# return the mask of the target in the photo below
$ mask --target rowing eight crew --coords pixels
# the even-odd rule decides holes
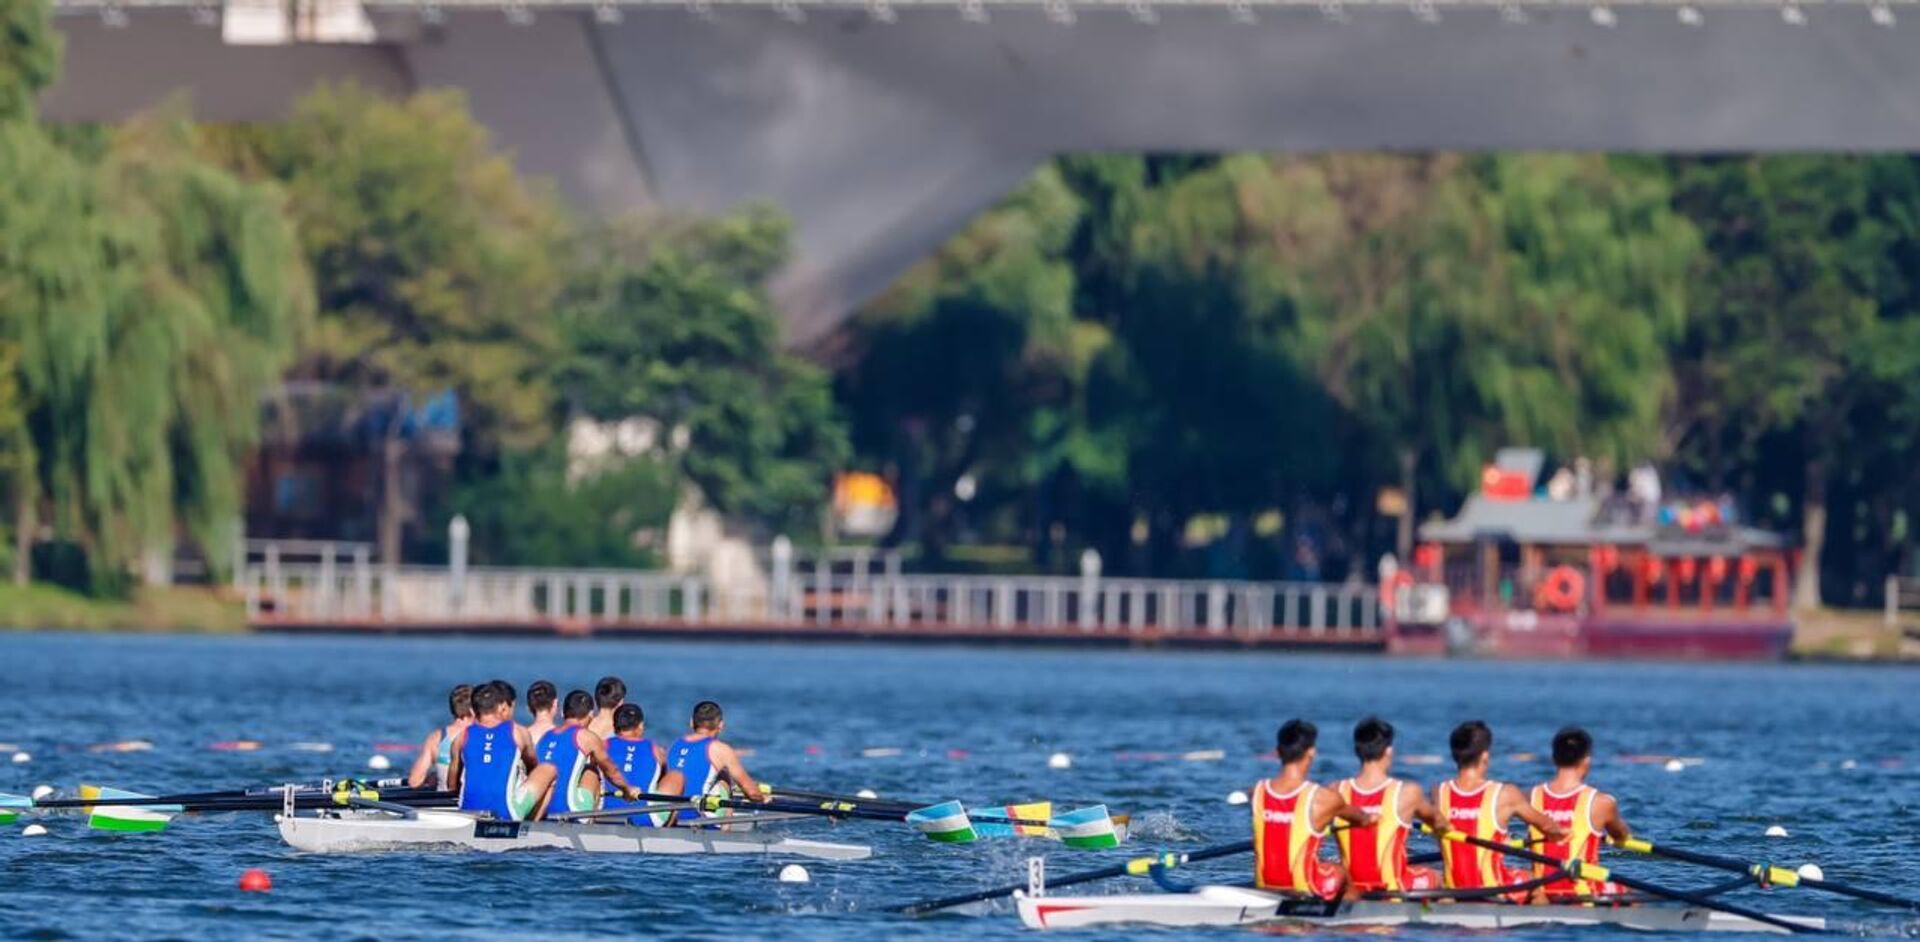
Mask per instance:
[[[1525,823],[1540,855],[1597,864],[1601,840],[1624,841],[1632,835],[1612,797],[1587,784],[1593,745],[1591,735],[1577,727],[1562,728],[1552,739],[1553,777],[1527,792],[1488,776],[1493,735],[1485,723],[1473,720],[1456,726],[1449,739],[1457,774],[1435,787],[1431,799],[1418,784],[1392,777],[1394,729],[1387,721],[1368,716],[1354,727],[1354,750],[1362,765],[1359,774],[1332,787],[1317,786],[1308,776],[1317,754],[1317,728],[1307,720],[1290,720],[1277,731],[1277,753],[1284,766],[1278,774],[1256,786],[1252,803],[1257,887],[1322,897],[1356,899],[1365,894],[1457,890],[1473,898],[1501,898],[1516,902],[1556,902],[1614,895],[1621,891],[1611,884],[1569,878],[1557,869],[1539,865],[1530,870],[1510,868],[1498,852],[1457,841],[1441,840],[1442,869],[1409,866],[1405,844],[1411,825],[1421,821],[1439,835],[1453,830],[1481,840],[1509,843],[1509,824],[1516,816]],[[1346,823],[1338,830],[1339,862],[1320,858],[1320,846],[1337,819]]]
[[[432,778],[440,789],[459,793],[459,808],[509,820],[530,820],[550,815],[644,805],[643,794],[668,794],[697,798],[720,789],[760,799],[765,791],[746,770],[737,752],[719,738],[726,724],[720,705],[706,700],[694,706],[689,731],[666,748],[646,738],[644,713],[638,704],[626,702],[626,686],[612,675],[597,682],[593,695],[576,689],[560,699],[553,684],[537,680],[527,694],[534,723],[524,727],[515,722],[516,690],[504,680],[455,687],[448,698],[452,721],[428,735],[408,777],[409,785],[423,786]],[[641,827],[669,823],[665,814],[635,814],[624,819]],[[689,809],[678,816],[685,820],[700,816]]]

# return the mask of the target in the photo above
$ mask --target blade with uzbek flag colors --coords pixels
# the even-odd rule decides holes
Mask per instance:
[[[33,800],[25,796],[0,793],[0,824],[8,824],[14,822],[19,816],[22,810],[33,808]]]
[[[183,809],[178,805],[132,806],[102,806],[89,806],[88,826],[93,829],[120,832],[155,832],[164,830],[174,814]],[[153,796],[107,787],[92,785],[80,785],[79,794],[82,799],[133,799]]]
[[[1120,837],[1105,805],[1096,805],[1065,812],[1053,817],[1051,821],[1053,831],[1060,841],[1067,846],[1081,849],[1104,849],[1120,846]]]
[[[1049,835],[1049,827],[1039,824],[1015,824],[1014,821],[1047,822],[1052,816],[1052,803],[1043,801],[1008,805],[990,809],[971,809],[976,831],[983,837],[1034,836],[1043,837]]]
[[[935,841],[950,843],[969,843],[979,839],[979,834],[961,802],[957,801],[948,801],[911,811],[906,816],[904,820],[922,834]]]

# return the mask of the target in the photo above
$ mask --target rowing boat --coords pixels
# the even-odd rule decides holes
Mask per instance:
[[[1244,887],[1200,886],[1190,892],[1083,896],[1015,895],[1021,921],[1031,929],[1057,929],[1122,925],[1181,927],[1265,925],[1354,926],[1437,925],[1476,929],[1491,929],[1547,925],[1570,926],[1608,925],[1650,931],[1782,932],[1777,928],[1736,916],[1700,908],[1648,904],[1613,906],[1377,901],[1331,902],[1296,898]],[[1779,917],[1816,929],[1824,929],[1825,920],[1808,917]]]
[[[860,860],[872,856],[871,847],[801,839],[767,829],[734,830],[633,827],[629,825],[544,821],[522,822],[493,820],[459,812],[422,810],[410,817],[363,811],[328,811],[313,815],[280,814],[277,819],[282,839],[297,850],[318,853],[332,853],[449,848],[497,852],[540,848],[614,854],[755,854],[833,860]]]

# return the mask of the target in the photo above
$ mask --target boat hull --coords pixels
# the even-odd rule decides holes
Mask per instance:
[[[657,829],[610,824],[493,821],[455,812],[422,811],[414,818],[358,813],[278,817],[281,838],[295,849],[316,853],[339,853],[444,849],[460,849],[494,852],[536,849],[567,850],[590,853],[659,855],[734,854],[785,856],[829,860],[861,860],[871,856],[871,847],[800,839],[771,830]]]
[[[1597,907],[1550,905],[1536,906],[1484,903],[1431,903],[1368,901],[1330,904],[1315,900],[1302,900],[1242,887],[1204,886],[1191,892],[1077,897],[1020,896],[1015,899],[1023,924],[1036,930],[1126,925],[1178,927],[1269,925],[1353,926],[1440,925],[1472,929],[1492,929],[1549,925],[1609,925],[1651,931],[1708,931],[1781,932],[1774,927],[1706,909],[1652,905]],[[1824,920],[1792,918],[1813,928],[1824,928]]]

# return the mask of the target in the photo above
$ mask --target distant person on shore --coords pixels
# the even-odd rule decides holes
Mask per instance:
[[[474,722],[455,736],[446,786],[457,793],[459,810],[487,813],[500,820],[525,820],[534,814],[556,775],[553,766],[539,767],[528,732],[514,721],[511,686],[502,681],[491,681],[476,688],[472,696]]]
[[[1455,778],[1437,785],[1433,802],[1450,829],[1487,842],[1508,843],[1511,819],[1518,817],[1553,841],[1566,840],[1567,830],[1528,803],[1526,796],[1514,785],[1493,780],[1488,776],[1493,735],[1486,723],[1476,720],[1462,723],[1451,732],[1449,744],[1458,769]],[[1504,856],[1495,851],[1458,841],[1441,840],[1444,882],[1447,889],[1476,890],[1518,885],[1534,878],[1531,869],[1509,867]],[[1511,896],[1513,902],[1543,902],[1544,896],[1538,889],[1515,891]]]
[[[430,781],[435,788],[444,790],[453,741],[473,720],[472,698],[473,686],[461,683],[452,688],[447,702],[452,718],[444,727],[437,727],[426,736],[406,779],[408,787],[425,787]]]
[[[1311,782],[1310,771],[1317,754],[1317,727],[1303,719],[1290,719],[1277,730],[1276,753],[1282,764],[1279,774],[1256,784],[1251,802],[1256,886],[1334,900],[1343,894],[1349,879],[1344,865],[1320,857],[1320,847],[1336,817],[1358,827],[1376,823],[1376,819],[1345,801],[1340,791]]]
[[[1633,833],[1621,817],[1614,797],[1587,784],[1593,746],[1592,736],[1580,727],[1568,726],[1555,733],[1550,746],[1556,774],[1547,782],[1532,788],[1529,803],[1567,831],[1565,838],[1550,841],[1536,828],[1531,836],[1541,842],[1536,851],[1558,860],[1580,859],[1584,862],[1598,864],[1601,841],[1609,838],[1617,844],[1630,838]],[[1588,880],[1570,880],[1562,878],[1541,888],[1551,902],[1567,902],[1589,897],[1618,895],[1623,890],[1613,883]],[[1535,877],[1546,876],[1550,868],[1535,864]]]
[[[622,679],[616,676],[610,675],[601,678],[596,684],[593,693],[594,711],[586,727],[604,739],[609,738],[615,734],[615,712],[626,702],[627,688]]]
[[[711,789],[723,784],[754,801],[766,800],[766,790],[748,773],[735,750],[719,739],[725,727],[724,712],[718,703],[709,700],[698,703],[692,712],[689,732],[674,742],[667,750],[667,767],[684,778],[680,794],[692,799],[709,794]],[[681,813],[681,820],[692,820],[701,817],[701,812],[689,810]]]
[[[533,719],[528,728],[529,734],[536,743],[557,725],[556,716],[559,707],[557,688],[552,682],[545,680],[537,680],[528,688],[528,706]]]
[[[1359,774],[1336,785],[1339,796],[1352,806],[1374,817],[1373,824],[1351,826],[1338,833],[1342,860],[1347,869],[1349,897],[1372,891],[1433,890],[1441,887],[1440,873],[1430,868],[1410,866],[1407,861],[1406,841],[1413,822],[1420,821],[1437,830],[1444,830],[1444,822],[1420,785],[1392,777],[1395,730],[1389,722],[1371,715],[1356,724],[1353,734],[1354,751],[1361,764]]]

